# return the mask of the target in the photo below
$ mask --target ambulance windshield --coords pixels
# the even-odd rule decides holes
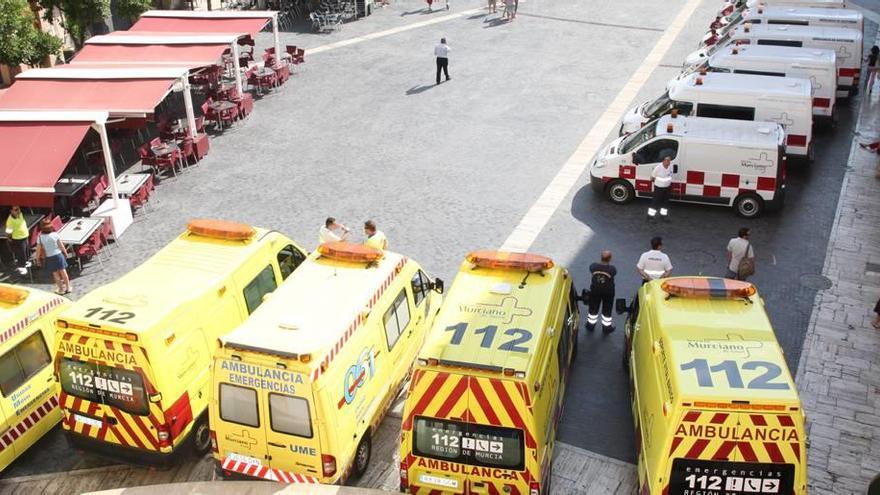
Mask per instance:
[[[636,132],[624,138],[619,147],[618,154],[623,154],[628,153],[642,144],[652,139],[656,136],[656,132],[657,122],[651,122]]]
[[[415,422],[413,442],[413,450],[416,455],[440,460],[444,460],[476,466],[494,467],[521,471],[524,467],[523,431],[519,429],[499,427],[417,416]]]
[[[60,364],[60,378],[63,391],[71,395],[94,402],[99,402],[134,414],[145,415],[149,413],[143,379],[139,373],[134,371],[64,358]]]
[[[652,102],[648,103],[643,110],[643,115],[647,120],[652,120],[670,112],[675,102],[669,97],[668,90],[660,97]]]

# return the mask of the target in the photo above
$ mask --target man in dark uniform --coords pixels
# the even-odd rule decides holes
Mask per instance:
[[[601,254],[601,260],[590,265],[591,280],[588,301],[587,331],[593,331],[599,320],[599,311],[601,305],[601,312],[602,328],[605,333],[613,332],[615,328],[612,324],[612,308],[614,303],[615,291],[614,279],[617,272],[616,267],[611,264],[612,254],[610,250],[604,250]]]

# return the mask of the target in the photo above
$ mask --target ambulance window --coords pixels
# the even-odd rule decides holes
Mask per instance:
[[[32,376],[52,362],[41,332],[37,331],[5,354],[0,357],[0,391],[4,396],[8,396],[22,385]]]
[[[279,251],[277,258],[283,281],[304,261],[305,255],[292,245],[288,245]]]
[[[793,19],[785,20],[780,20],[772,19],[767,22],[768,25],[792,25],[809,26],[809,20],[797,20]]]
[[[255,427],[259,427],[259,420],[257,400],[257,392],[253,389],[237,386],[225,383],[221,383],[219,387],[220,401],[220,416],[222,420],[246,426]]]
[[[427,295],[428,290],[428,278],[421,270],[417,271],[412,280],[412,289],[415,301],[415,306],[419,306],[422,300],[424,300]]]
[[[797,47],[802,47],[802,41],[782,40],[762,39],[757,41],[758,45],[778,46]]]
[[[704,117],[740,120],[754,120],[756,110],[752,107],[746,107],[722,105],[699,104],[697,110],[697,116]]]
[[[270,425],[273,431],[308,438],[313,436],[308,402],[302,398],[270,393],[269,397]]]
[[[410,321],[410,313],[405,289],[402,289],[392,305],[386,312],[383,319],[389,352],[392,349]]]
[[[743,69],[738,69],[733,72],[738,74],[759,75],[765,76],[780,77],[785,77],[785,73],[766,71],[747,70]]]
[[[678,142],[670,139],[659,139],[647,144],[638,150],[636,152],[634,163],[639,164],[651,164],[661,162],[664,157],[668,155],[675,159],[677,155],[678,147]]]
[[[271,266],[267,266],[247,285],[243,291],[249,314],[258,308],[263,303],[263,296],[274,291],[277,286],[274,272]]]

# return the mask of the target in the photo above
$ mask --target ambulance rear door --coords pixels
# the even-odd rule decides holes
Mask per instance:
[[[246,366],[239,360],[221,358],[214,361],[217,389],[215,390],[220,424],[211,426],[215,432],[223,469],[251,476],[260,477],[267,472],[269,461],[266,433],[267,428],[261,412],[260,390],[253,386],[256,382],[248,379],[250,366]]]
[[[317,424],[315,419],[318,415],[316,402],[313,398],[312,390],[305,375],[284,369],[273,369],[266,367],[263,379],[269,383],[269,387],[261,390],[262,417],[270,466],[274,469],[281,482],[288,483],[304,482],[303,475],[318,479],[322,474],[322,452]],[[332,464],[335,469],[330,470],[329,458],[327,476],[333,476],[340,466],[336,466],[336,459]]]

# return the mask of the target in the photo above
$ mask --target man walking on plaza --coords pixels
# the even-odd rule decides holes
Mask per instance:
[[[655,218],[658,210],[662,218],[667,219],[668,211],[666,205],[668,201],[673,171],[671,167],[672,154],[664,154],[662,163],[657,165],[652,171],[651,178],[653,185],[653,192],[652,205],[648,210],[648,215],[650,219]]]
[[[600,262],[595,262],[590,265],[591,280],[588,301],[588,312],[586,330],[593,331],[599,319],[599,309],[601,305],[601,317],[603,332],[610,333],[614,331],[612,319],[612,310],[615,294],[615,278],[617,271],[615,266],[611,264],[612,254],[611,250],[604,250],[601,254]]]
[[[440,79],[442,70],[445,76],[445,80],[449,81],[450,79],[448,71],[448,56],[450,49],[446,42],[446,38],[441,38],[440,43],[435,46],[434,52],[436,59],[436,84],[439,85],[441,81]]]
[[[669,258],[666,254],[662,252],[662,238],[658,236],[651,239],[651,250],[645,252],[641,255],[637,264],[637,269],[643,280],[642,284],[658,279],[668,277],[671,273],[673,267]]]
[[[732,279],[745,281],[754,271],[754,253],[753,249],[750,245],[750,229],[745,227],[738,230],[738,237],[730,239],[727,248],[727,268],[726,277]]]
[[[323,244],[329,242],[334,242],[346,240],[350,230],[345,226],[339,223],[337,223],[335,217],[329,217],[325,220],[325,224],[319,229],[319,244]]]

